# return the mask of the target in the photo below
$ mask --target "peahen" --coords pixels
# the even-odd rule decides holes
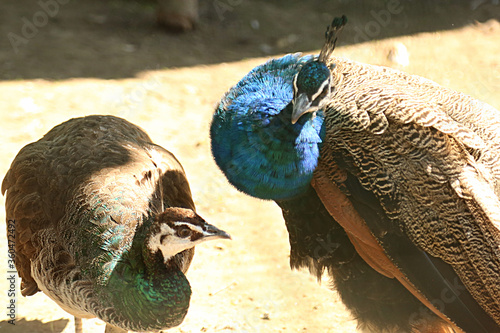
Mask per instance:
[[[290,239],[292,268],[306,267],[319,278],[326,270],[344,303],[358,321],[360,329],[371,332],[500,332],[500,113],[492,107],[461,93],[442,87],[432,81],[388,68],[363,64],[332,56],[338,33],[346,23],[346,17],[334,19],[326,34],[326,42],[318,56],[287,55],[256,67],[224,95],[214,114],[210,130],[213,157],[231,184],[243,192],[255,197],[274,200],[282,209]]]
[[[81,318],[97,317],[106,322],[106,331],[156,331],[176,326],[183,321],[189,306],[191,290],[185,274],[194,255],[194,246],[208,240],[230,237],[227,233],[209,224],[196,214],[188,182],[181,165],[172,153],[153,143],[143,130],[123,119],[111,116],[90,116],[69,120],[55,127],[38,141],[27,145],[18,153],[2,183],[2,192],[7,191],[6,202],[7,221],[15,221],[15,264],[21,279],[22,294],[27,297],[41,290],[65,310],[75,316],[76,331],[81,330]]]

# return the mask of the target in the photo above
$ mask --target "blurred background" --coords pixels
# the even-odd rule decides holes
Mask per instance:
[[[183,324],[168,332],[356,332],[356,322],[349,315],[326,279],[320,284],[305,271],[290,271],[288,235],[279,209],[274,203],[254,199],[239,193],[228,184],[211,157],[208,130],[214,108],[223,93],[254,67],[273,57],[292,52],[317,53],[323,44],[325,28],[335,16],[347,15],[349,21],[340,38],[336,55],[367,63],[393,67],[431,79],[443,85],[473,96],[500,109],[500,6],[498,0],[335,0],[327,1],[269,0],[202,0],[189,3],[182,13],[168,14],[173,7],[167,0],[38,0],[1,0],[0,5],[0,139],[1,145],[0,178],[6,173],[13,158],[24,145],[37,140],[54,126],[73,117],[94,114],[110,114],[125,118],[145,129],[155,142],[173,152],[183,164],[188,176],[198,211],[206,220],[228,231],[234,240],[209,243],[199,246],[188,275],[193,291],[190,310]],[[0,311],[0,332],[75,332],[72,318],[41,293],[27,298],[18,295],[16,326],[10,325],[5,310]],[[5,232],[0,232],[0,309],[8,306],[7,251]],[[88,320],[83,322],[86,332],[102,332],[105,326],[97,320]],[[0,200],[0,221],[5,219],[4,196]]]

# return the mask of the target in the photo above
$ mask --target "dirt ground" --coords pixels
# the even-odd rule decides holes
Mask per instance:
[[[208,129],[214,106],[224,92],[252,68],[274,56],[289,52],[316,52],[322,46],[324,29],[334,16],[346,13],[350,21],[341,38],[337,55],[368,63],[397,67],[476,97],[500,109],[500,6],[493,1],[398,1],[286,1],[202,0],[198,30],[182,35],[170,34],[156,27],[154,3],[119,0],[59,1],[57,10],[45,15],[39,1],[5,0],[0,3],[0,137],[1,143],[0,178],[4,175],[16,153],[26,144],[36,140],[55,125],[73,117],[94,114],[110,114],[123,117],[145,129],[155,142],[172,151],[185,166],[199,214],[210,222],[228,231],[233,237],[233,241],[217,241],[199,246],[188,275],[193,291],[190,310],[183,324],[169,331],[177,333],[218,332],[356,332],[356,323],[346,311],[326,278],[319,284],[305,271],[290,271],[288,236],[278,207],[273,203],[253,199],[238,192],[227,183],[211,158]],[[17,295],[16,326],[8,324],[6,315],[8,282],[6,235],[0,232],[0,332],[75,332],[72,317],[41,293],[27,298]],[[388,59],[398,43],[403,43],[409,52],[409,65],[404,68]],[[105,326],[99,320],[88,320],[84,322],[85,332],[102,332]],[[4,220],[5,212],[0,208],[0,220]]]

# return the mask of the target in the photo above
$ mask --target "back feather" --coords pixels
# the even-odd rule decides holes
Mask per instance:
[[[387,215],[419,248],[451,265],[479,304],[500,324],[500,257],[498,252],[500,237],[498,226],[500,222],[499,182],[500,114],[497,110],[468,96],[442,87],[431,81],[387,68],[361,64],[331,56],[328,62],[335,65],[332,85],[334,89],[326,106],[326,142],[321,153],[321,163],[331,170],[337,169],[332,166],[342,160],[346,168],[356,176],[365,189],[375,194]]]

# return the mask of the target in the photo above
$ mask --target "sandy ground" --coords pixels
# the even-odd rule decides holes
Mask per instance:
[[[222,94],[252,68],[277,54],[300,51],[312,52],[321,47],[323,30],[333,15],[348,13],[352,19],[336,55],[368,63],[399,67],[387,58],[398,41],[408,48],[410,63],[404,70],[436,81],[441,84],[466,93],[500,108],[500,25],[497,20],[500,16],[500,7],[487,3],[472,11],[465,0],[461,5],[423,6],[416,14],[410,2],[401,4],[401,10],[384,21],[373,16],[372,7],[352,7],[345,1],[311,2],[310,9],[295,1],[284,12],[285,2],[223,1],[230,9],[221,14],[216,7],[222,1],[207,2],[202,7],[202,19],[198,30],[185,35],[170,35],[156,29],[153,23],[154,9],[151,4],[132,2],[90,0],[82,4],[69,2],[15,53],[7,36],[11,33],[22,34],[22,16],[31,19],[40,9],[34,1],[7,1],[0,4],[0,136],[1,143],[0,177],[4,175],[18,150],[28,143],[36,140],[54,126],[72,117],[94,114],[110,114],[123,117],[145,129],[155,142],[172,151],[185,166],[199,214],[210,222],[228,231],[233,237],[233,241],[219,241],[200,245],[188,274],[193,290],[190,310],[183,324],[168,332],[355,332],[356,323],[345,310],[336,293],[330,290],[327,278],[320,284],[305,271],[290,271],[288,236],[279,210],[275,204],[250,198],[238,192],[227,183],[211,158],[208,129],[214,106]],[[8,282],[6,237],[3,231],[0,235],[0,325],[1,332],[74,332],[73,319],[42,293],[28,298],[18,296],[16,326],[10,325],[6,314]],[[85,332],[101,332],[105,326],[97,320],[88,320],[84,322]],[[376,13],[389,9],[384,1],[373,1]],[[375,40],[365,42],[359,31],[371,32]],[[0,220],[4,220],[5,212],[0,208]]]

